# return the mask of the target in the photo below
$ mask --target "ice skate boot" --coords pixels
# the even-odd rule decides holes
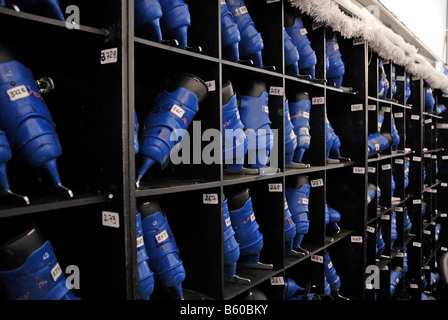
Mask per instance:
[[[140,213],[137,213],[136,218],[136,235],[137,252],[138,274],[139,296],[140,300],[149,300],[150,296],[153,292],[154,288],[154,279],[152,270],[150,268],[148,263],[149,257],[147,253],[143,235],[141,215]]]
[[[310,122],[311,102],[309,96],[306,92],[295,92],[288,96],[288,105],[291,122],[294,129],[294,133],[297,137],[297,145],[291,163],[286,163],[286,168],[307,168],[311,165],[302,162],[305,151],[309,149],[311,137],[310,134]]]

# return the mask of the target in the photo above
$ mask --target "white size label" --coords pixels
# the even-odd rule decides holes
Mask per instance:
[[[28,97],[30,94],[25,85],[23,85],[7,90],[7,93],[11,101],[14,101],[23,98]]]
[[[363,104],[355,104],[351,105],[351,111],[362,111],[363,109]]]
[[[284,88],[282,87],[277,87],[271,86],[269,91],[269,95],[279,96],[283,96],[284,94]]]
[[[367,110],[370,111],[375,111],[376,109],[376,105],[368,105]]]
[[[218,204],[218,194],[214,193],[215,194],[203,194],[203,204]]]
[[[419,120],[420,118],[420,116],[418,115],[411,115],[411,120]]]
[[[389,107],[382,107],[381,111],[382,109],[382,111],[387,113],[391,112],[391,108]]]
[[[415,156],[413,156],[412,160],[417,162],[421,162],[421,157]]]
[[[396,118],[403,118],[404,116],[405,115],[401,112],[397,113],[395,113],[394,116]]]
[[[225,222],[226,227],[229,227],[231,225],[231,221],[230,217],[226,219]]]
[[[411,202],[413,202],[413,204],[421,204],[422,202],[422,200],[420,199],[415,199]]]
[[[404,160],[402,159],[395,159],[395,163],[398,164],[404,164]]]
[[[267,0],[267,2],[265,3],[269,4],[273,3],[280,2],[280,0]]]
[[[365,172],[365,168],[363,167],[353,167],[353,173],[356,174],[364,174]]]
[[[363,241],[363,240],[362,236],[351,236],[351,242],[354,243],[362,243]]]
[[[101,51],[101,55],[100,62],[102,64],[116,63],[118,60],[118,49],[116,48],[112,48],[110,49],[106,49]]]
[[[169,238],[168,234],[166,230],[164,230],[155,236],[157,243],[160,243],[167,240]]]
[[[116,228],[119,228],[119,217],[118,213],[114,212],[104,211],[102,213],[102,225],[104,226]]]
[[[139,236],[136,240],[137,249],[138,248],[139,248],[143,246],[144,245],[144,241],[143,236]]]
[[[205,83],[207,87],[209,92],[215,91],[216,89],[216,81],[214,80],[209,81],[205,82]]]
[[[171,107],[170,112],[176,115],[177,117],[182,118],[183,114],[184,116],[185,111],[186,110],[184,110],[180,107],[178,105],[174,104],[172,108]]]
[[[324,104],[325,102],[325,97],[313,97],[312,100],[312,104],[315,105]]]
[[[274,184],[268,184],[268,188],[269,192],[282,192],[283,190],[282,185],[281,183],[278,183]]]
[[[405,81],[405,77],[403,76],[396,76],[396,81]]]
[[[323,256],[316,255],[312,255],[311,257],[311,261],[319,263],[323,263],[324,262],[323,257]]]
[[[376,167],[368,167],[368,172],[371,173],[376,173]]]
[[[270,280],[271,285],[283,285],[285,284],[284,279],[284,278],[280,276],[278,277],[271,277]]]
[[[62,271],[58,262],[51,270],[51,275],[54,281],[56,281],[62,273]]]
[[[243,6],[239,8],[236,8],[235,11],[235,16],[242,15],[248,13],[248,11],[246,7],[247,6]]]
[[[308,33],[306,28],[302,28],[300,31],[300,34],[303,36],[307,34]]]
[[[379,218],[382,220],[390,220],[390,215],[383,215]]]
[[[389,164],[384,164],[386,165],[382,165],[381,167],[383,171],[386,170],[390,170],[391,169],[391,165]]]
[[[416,247],[421,247],[421,243],[419,242],[413,242],[413,246]]]
[[[367,232],[371,233],[375,233],[375,228],[371,226],[367,226]]]
[[[315,180],[311,180],[311,187],[319,187],[324,185],[323,180],[324,179],[317,179]]]

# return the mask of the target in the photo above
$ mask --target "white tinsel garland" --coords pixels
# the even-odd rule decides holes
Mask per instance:
[[[415,77],[423,78],[433,89],[439,89],[448,94],[448,78],[443,74],[439,72],[422,56],[418,53],[418,49],[405,41],[402,37],[395,33],[375,17],[365,8],[360,8],[356,6],[348,0],[338,0],[339,3],[354,13],[356,17],[351,17],[344,13],[333,0],[289,0],[292,6],[296,7],[311,17],[317,22],[321,22],[331,27],[345,38],[361,38],[366,41],[371,49],[384,59],[390,60],[406,68],[407,72],[411,73]]]

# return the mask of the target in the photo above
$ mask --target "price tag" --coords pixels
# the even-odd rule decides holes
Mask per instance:
[[[319,187],[324,185],[323,180],[324,179],[317,179],[315,180],[311,180],[311,187]]]
[[[7,93],[11,101],[15,101],[29,96],[30,94],[27,89],[25,85],[23,85],[7,90]]]
[[[271,277],[270,280],[271,285],[283,285],[285,284],[284,279],[284,278],[280,276],[278,277]]]
[[[155,236],[157,243],[160,243],[168,239],[168,234],[166,230],[164,230]]]
[[[323,263],[323,256],[316,255],[312,255],[311,257],[311,261],[319,263]]]
[[[203,194],[203,204],[218,204],[218,194],[214,193],[216,194]]]
[[[54,281],[56,281],[62,273],[62,271],[58,262],[51,270],[51,275]]]
[[[116,63],[118,60],[118,49],[116,48],[112,48],[110,49],[106,49],[101,51],[101,55],[100,62],[102,64]]]
[[[119,214],[114,212],[104,211],[102,213],[102,222],[103,226],[111,227],[115,228],[119,228]]]
[[[282,87],[275,87],[271,86],[270,88],[269,95],[282,96],[284,95],[284,88]]]
[[[312,100],[312,104],[315,105],[324,104],[325,102],[325,97],[313,97]]]
[[[269,192],[281,192],[283,191],[281,182],[276,184],[268,184],[268,188]]]

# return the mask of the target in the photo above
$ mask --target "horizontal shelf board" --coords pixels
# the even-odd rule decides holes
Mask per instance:
[[[15,206],[5,207],[0,209],[0,219],[3,218],[34,213],[61,209],[101,203],[106,202],[107,200],[106,196],[98,195],[99,196],[94,196],[87,194],[77,195],[76,192],[74,198],[70,199],[65,199],[57,196],[46,198],[38,199],[30,198],[30,205],[26,206]]]
[[[271,270],[253,269],[245,267],[237,267],[236,274],[240,277],[252,280],[250,284],[242,284],[230,282],[224,282],[224,299],[227,300],[235,297],[240,294],[261,283],[269,279],[273,276],[279,273],[279,269],[275,268]]]
[[[283,173],[281,172],[277,172],[279,173],[270,174],[248,175],[225,174],[224,175],[222,185],[225,186],[236,184],[253,182],[257,181],[283,177]]]
[[[387,155],[379,155],[375,157],[375,156],[371,158],[368,158],[367,162],[377,162],[383,160],[392,158],[399,157],[415,153],[415,151],[399,150],[397,151],[392,151],[392,153]]]
[[[33,14],[24,12],[18,12],[12,9],[8,8],[0,7],[0,14],[4,14],[9,16],[36,22],[52,25],[66,29],[65,21],[49,18]],[[75,29],[67,30],[71,32],[80,32],[78,31],[84,32],[101,35],[103,36],[107,36],[107,31],[102,29],[81,25],[79,25],[79,29]]]
[[[404,105],[394,101],[390,100],[380,99],[375,97],[369,96],[368,99],[370,100],[379,102],[383,104],[388,104],[392,105],[406,109],[414,109],[413,106],[409,105]]]
[[[426,112],[422,112],[423,115],[438,119],[443,119],[443,116],[442,116],[435,114]]]
[[[330,246],[347,237],[353,234],[354,232],[355,231],[345,229],[341,229],[339,233],[330,236],[326,236],[325,239],[325,247],[326,247]]]
[[[182,180],[184,181],[174,184],[152,188],[145,188],[145,184],[142,184],[141,189],[137,189],[135,193],[137,197],[142,197],[156,195],[160,195],[165,194],[182,192],[207,189],[218,188],[221,186],[221,183],[217,181],[215,182],[201,182],[193,180],[186,181]]]

